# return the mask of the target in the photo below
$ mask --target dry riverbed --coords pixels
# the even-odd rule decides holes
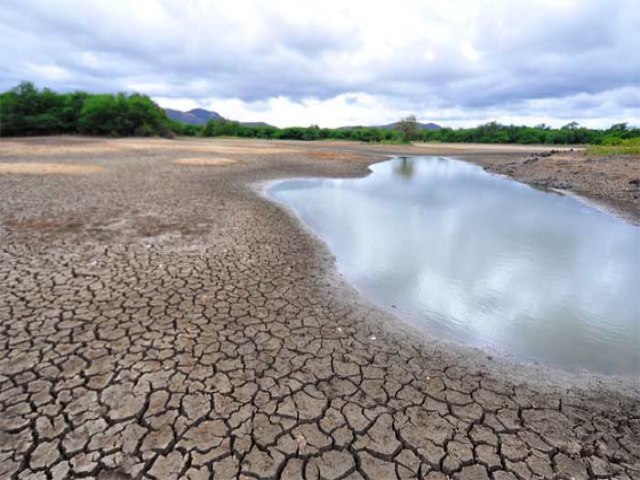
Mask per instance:
[[[284,142],[134,139],[119,140],[55,137],[0,141],[0,478],[192,478],[325,478],[534,479],[640,478],[640,406],[637,379],[562,374],[537,366],[515,366],[476,351],[423,338],[362,298],[335,273],[332,255],[285,211],[261,197],[254,187],[267,180],[289,176],[349,176],[366,174],[368,164],[396,153],[454,156],[533,184],[576,191],[637,221],[640,215],[635,179],[640,178],[638,158],[588,159],[583,152],[563,152],[547,157],[544,148],[441,145],[373,146],[334,142]]]

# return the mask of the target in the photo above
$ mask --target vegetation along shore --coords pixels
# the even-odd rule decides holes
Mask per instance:
[[[368,127],[321,128],[317,126],[280,128],[268,125],[245,124],[220,118],[198,125],[171,120],[164,110],[143,94],[90,94],[85,92],[57,93],[48,89],[38,89],[30,82],[24,82],[0,95],[0,136],[67,134],[122,136],[193,136],[208,137],[225,136],[264,139],[315,140],[350,140],[377,143],[405,143],[410,141],[517,144],[552,144],[556,145],[585,144],[596,146],[593,153],[613,154],[617,153],[640,154],[640,128],[632,128],[623,123],[613,125],[607,129],[589,129],[572,122],[559,129],[543,125],[532,127],[525,126],[503,125],[493,122],[473,128],[453,129],[449,128],[423,129],[418,128],[414,117],[405,118],[392,128]]]

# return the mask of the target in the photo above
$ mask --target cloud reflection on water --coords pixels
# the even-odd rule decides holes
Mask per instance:
[[[521,358],[539,360],[572,370],[586,369],[611,373],[640,373],[640,298],[637,291],[640,280],[640,229],[590,207],[573,198],[540,191],[484,172],[481,168],[458,161],[439,158],[400,158],[374,165],[370,176],[359,179],[310,179],[278,182],[269,193],[291,207],[328,245],[337,257],[339,269],[361,290],[383,305],[397,305],[413,320],[435,334],[476,345],[491,346]]]

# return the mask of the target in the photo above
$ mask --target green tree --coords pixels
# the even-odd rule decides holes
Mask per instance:
[[[137,135],[141,136],[158,135],[164,135],[168,133],[170,124],[164,112],[150,99],[146,96],[138,94],[127,95],[123,93],[114,95],[110,94],[94,95],[89,96],[84,102],[77,123],[79,133],[99,135],[128,136]]]
[[[410,116],[400,121],[395,129],[360,127],[341,129],[318,128],[320,126],[280,128],[257,125],[244,125],[224,119],[212,121],[204,125],[189,125],[168,119],[164,111],[147,96],[140,94],[90,94],[85,92],[59,93],[46,89],[39,90],[31,82],[22,82],[15,87],[0,94],[0,135],[40,135],[64,133],[78,133],[121,136],[138,135],[236,136],[251,138],[308,140],[333,139],[369,142],[397,142],[414,140],[452,142],[508,143],[532,144],[537,143],[558,144],[631,145],[632,151],[636,151],[640,130],[625,123],[614,124],[606,130],[598,130],[581,127],[576,122],[572,122],[559,129],[553,129],[543,123],[534,127],[507,125],[491,122],[473,128],[459,129],[419,130],[415,115]]]

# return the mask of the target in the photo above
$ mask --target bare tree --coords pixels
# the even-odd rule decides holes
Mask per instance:
[[[401,132],[403,136],[406,141],[410,141],[416,138],[418,131],[418,127],[417,120],[415,115],[411,115],[407,117],[400,120],[397,124],[397,129]]]

